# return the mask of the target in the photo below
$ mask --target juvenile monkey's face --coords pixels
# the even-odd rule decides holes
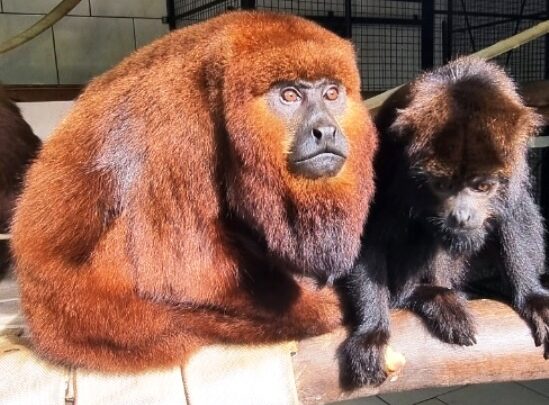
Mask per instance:
[[[338,118],[342,117],[346,109],[347,99],[345,88],[340,84],[334,81],[324,79],[312,82],[303,80],[277,83],[273,86],[266,95],[268,105],[271,111],[283,124],[285,131],[285,151],[287,155],[287,166],[291,174],[312,179],[335,176],[339,173],[347,158],[349,150],[348,142],[344,133],[338,123]]]
[[[479,247],[483,243],[486,232],[487,220],[491,217],[500,187],[500,183],[497,178],[488,176],[478,176],[462,179],[428,176],[426,183],[433,202],[432,215],[428,217],[428,221],[436,228],[453,247],[459,250]]]

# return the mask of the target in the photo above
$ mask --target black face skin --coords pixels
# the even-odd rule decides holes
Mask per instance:
[[[341,383],[346,389],[368,384],[378,385],[386,379],[384,349],[389,339],[389,308],[407,308],[419,315],[433,335],[448,343],[468,346],[475,344],[475,327],[464,301],[468,293],[507,300],[531,326],[536,345],[544,345],[544,357],[549,358],[549,292],[541,286],[540,277],[544,272],[545,255],[543,222],[531,193],[529,169],[526,162],[526,147],[521,155],[513,158],[513,171],[507,178],[494,173],[479,177],[461,173],[462,180],[438,178],[427,175],[417,162],[410,162],[405,139],[393,136],[390,129],[398,108],[404,105],[381,108],[375,120],[380,134],[380,148],[375,162],[376,194],[365,229],[361,254],[351,274],[342,284],[347,296],[347,316],[350,327],[350,335],[340,348]],[[390,98],[386,105],[392,106]],[[487,73],[486,80],[492,80]]]
[[[267,95],[270,107],[284,120],[286,126],[293,135],[293,139],[288,157],[288,166],[291,172],[297,175],[313,179],[337,175],[345,162],[348,152],[348,144],[345,136],[337,123],[336,118],[343,114],[346,104],[346,96],[344,87],[334,82],[323,80],[312,82],[300,80],[295,82],[280,83],[272,88]]]
[[[465,254],[469,252],[475,252],[481,249],[491,226],[490,219],[494,213],[498,213],[499,193],[504,186],[504,181],[497,176],[472,176],[464,180],[460,179],[417,174],[413,177],[421,184],[417,185],[418,193],[426,193],[422,206],[415,206],[415,214],[425,222],[425,226],[429,227],[433,234],[437,234],[444,247],[452,254]]]

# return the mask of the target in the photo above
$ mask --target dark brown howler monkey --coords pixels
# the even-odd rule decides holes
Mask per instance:
[[[9,232],[9,226],[16,197],[21,190],[23,176],[29,164],[36,155],[41,145],[41,141],[33,132],[31,128],[23,118],[18,107],[9,98],[4,89],[0,85],[0,233],[4,234]],[[8,266],[9,262],[8,241],[0,239],[0,278]]]
[[[235,12],[174,32],[131,55],[118,66],[92,81],[48,142],[30,172],[13,222],[13,247],[24,309],[37,352],[56,362],[100,370],[136,370],[180,364],[199,346],[214,343],[266,343],[326,333],[340,323],[340,305],[332,288],[318,288],[319,284],[349,272],[359,252],[361,235],[373,187],[372,158],[376,143],[375,130],[361,101],[359,75],[352,45],[313,23],[294,16],[259,13]]]
[[[342,378],[345,385],[380,384],[385,378],[383,355],[389,336],[389,307],[408,308],[422,317],[433,334],[446,342],[461,345],[475,344],[475,326],[465,307],[463,293],[472,286],[485,292],[491,290],[507,297],[514,307],[532,326],[536,344],[544,344],[546,358],[549,353],[549,293],[542,288],[539,278],[544,266],[543,225],[538,209],[530,192],[529,171],[526,161],[527,141],[536,131],[540,122],[539,117],[523,104],[511,79],[495,64],[472,58],[462,58],[422,76],[390,97],[380,109],[375,121],[380,134],[380,149],[375,161],[377,191],[365,231],[361,256],[347,283],[354,315],[351,334],[341,348]]]

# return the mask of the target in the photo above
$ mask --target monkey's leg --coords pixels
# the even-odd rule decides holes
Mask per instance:
[[[475,334],[475,328],[471,317],[464,305],[465,300],[454,291],[448,288],[432,285],[417,285],[403,305],[412,310],[423,318],[427,326],[431,332],[445,342],[465,346],[469,346],[476,343]]]
[[[367,384],[380,385],[387,377],[387,372],[385,368],[385,349],[389,339],[389,318],[388,289],[386,283],[386,267],[384,255],[378,250],[369,247],[357,263],[347,281],[349,311],[351,318],[352,332],[340,348],[340,358],[341,382],[344,387],[351,388]]]
[[[513,289],[513,304],[522,317],[529,323],[532,329],[536,345],[544,345],[544,358],[549,359],[549,292],[542,286],[540,278],[544,270],[545,258],[542,221],[538,209],[530,195],[526,194],[512,209],[508,209],[501,219],[499,230],[500,235],[502,267],[505,275],[509,280]]]

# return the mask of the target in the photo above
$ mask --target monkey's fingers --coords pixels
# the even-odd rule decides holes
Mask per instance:
[[[351,336],[344,342],[340,350],[340,368],[341,372],[340,379],[340,383],[344,389],[352,389],[367,385],[377,386],[381,384],[387,379],[388,373],[387,363],[385,359],[386,350],[384,344],[371,342],[371,337],[367,334],[358,334],[360,335]],[[392,364],[396,362],[391,360]]]

